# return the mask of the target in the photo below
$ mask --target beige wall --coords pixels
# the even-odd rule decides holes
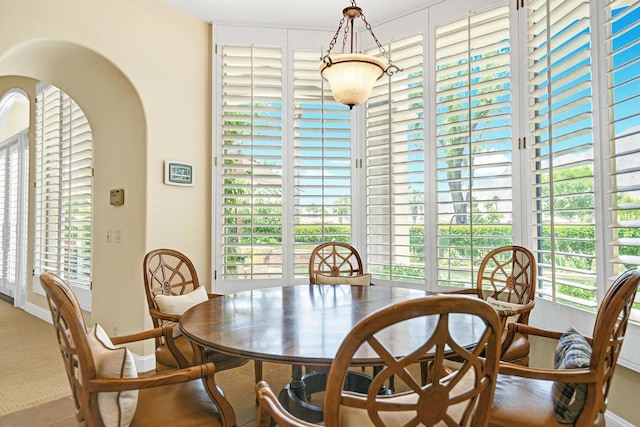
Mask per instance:
[[[158,0],[57,0],[53,3],[34,0],[0,0],[0,88],[20,87],[33,97],[35,81],[42,80],[55,84],[75,99],[88,116],[95,140],[93,305],[91,316],[111,333],[116,325],[121,334],[140,330],[151,325],[144,297],[141,265],[144,254],[154,247],[171,247],[181,250],[192,258],[205,283],[210,275],[210,105],[209,25],[175,10]],[[197,187],[189,188],[167,186],[162,183],[163,159],[194,162],[197,173]],[[120,207],[109,206],[109,190],[113,188],[125,188],[125,205]],[[106,243],[107,229],[123,229],[123,244]],[[45,308],[43,297],[28,291],[27,300]],[[152,348],[150,344],[137,351],[150,355]],[[9,76],[26,76],[35,80],[20,80]]]
[[[0,117],[0,141],[5,141],[6,139],[15,135],[29,127],[30,111],[29,99],[25,92],[20,92],[19,95],[12,94],[8,96],[19,96],[22,101],[13,103],[10,107],[5,106]],[[2,105],[3,97],[4,96],[0,95],[0,105]],[[4,93],[6,97],[6,91],[1,91],[0,93]]]

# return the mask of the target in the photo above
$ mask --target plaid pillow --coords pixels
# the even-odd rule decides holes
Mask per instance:
[[[571,326],[562,336],[559,341],[554,354],[554,368],[559,369],[566,369],[585,368],[589,367],[591,356],[591,347],[585,338]],[[577,384],[571,383],[555,382],[553,390],[554,410],[555,416],[558,422],[563,423],[574,423],[576,419],[582,411],[584,405],[586,393],[586,384]]]

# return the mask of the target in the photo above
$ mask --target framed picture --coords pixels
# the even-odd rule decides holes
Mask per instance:
[[[194,186],[195,184],[194,168],[193,164],[175,161],[164,161],[164,183],[169,185],[186,186]]]

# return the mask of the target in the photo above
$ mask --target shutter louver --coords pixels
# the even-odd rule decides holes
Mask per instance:
[[[529,3],[529,49],[531,81],[529,85],[530,117],[532,148],[532,164],[534,248],[538,263],[539,293],[555,301],[592,310],[596,308],[595,219],[593,131],[591,83],[592,79],[589,10],[588,1],[580,0],[561,1],[553,0],[534,0]]]
[[[222,168],[222,208],[223,268],[222,279],[256,279],[279,278],[282,274],[282,114],[282,54],[280,48],[224,45],[222,49],[222,94],[223,112],[222,133],[223,137]]]
[[[485,254],[494,248],[512,243],[512,130],[511,63],[509,6],[501,6],[436,28],[436,120],[438,263],[438,282],[440,286],[474,287],[477,270]]]
[[[640,2],[634,1],[609,0],[606,7],[607,51],[608,72],[609,128],[611,177],[609,181],[611,185],[611,200],[612,240],[613,256],[610,262],[613,267],[613,275],[612,280],[627,269],[640,266],[640,167],[637,159],[640,158],[640,111],[637,106],[640,95],[640,61],[637,53],[640,48]],[[640,320],[640,296],[637,296],[632,315],[633,319]]]
[[[385,47],[394,64],[403,69],[401,73],[382,77],[375,85],[366,106],[366,160],[367,256],[368,269],[377,279],[424,283],[425,278],[424,231],[425,153],[424,145],[423,36],[419,34],[388,43]],[[366,54],[381,55],[376,47]]]
[[[322,78],[318,70],[319,56],[318,51],[294,51],[294,111],[294,156],[293,175],[294,183],[295,271],[296,277],[308,277],[308,257],[314,247],[323,242],[334,241],[351,243],[351,223],[352,219],[351,198],[351,113],[348,107],[335,102],[328,85]]]
[[[49,85],[38,91],[37,97],[36,126],[36,196],[35,247],[34,266],[36,271],[50,271],[60,275],[74,285],[89,288],[91,283],[92,229],[92,198],[93,144],[91,130],[87,119],[80,107],[66,94],[54,86]]]

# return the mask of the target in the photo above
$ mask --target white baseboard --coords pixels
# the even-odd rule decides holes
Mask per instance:
[[[52,324],[51,312],[47,309],[42,308],[29,302],[26,302],[24,309],[26,312],[50,324]]]
[[[634,425],[633,424],[628,422],[620,417],[609,411],[605,412],[606,425],[609,427],[634,427]]]

